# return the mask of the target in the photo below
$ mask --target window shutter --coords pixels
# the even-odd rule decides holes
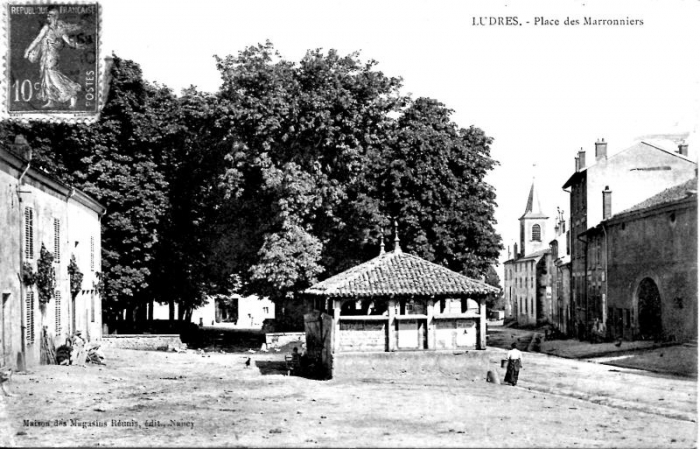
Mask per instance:
[[[30,344],[34,343],[34,291],[28,291],[26,295],[26,314],[27,314],[25,335],[27,343]]]
[[[61,292],[57,290],[55,293],[55,335],[58,336],[60,335],[62,330],[61,325],[61,311],[62,313],[61,304]]]
[[[540,241],[541,239],[541,229],[539,225],[537,224],[536,224],[532,226],[532,240],[535,241]]]
[[[94,271],[94,258],[95,260],[94,253],[94,237],[91,237],[90,244],[90,269]]]
[[[58,264],[60,261],[60,219],[54,219],[54,262]]]
[[[25,207],[25,260],[33,260],[34,249],[33,240],[33,209],[29,207]]]

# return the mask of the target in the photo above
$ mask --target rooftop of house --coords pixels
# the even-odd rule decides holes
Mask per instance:
[[[442,266],[413,255],[405,253],[399,249],[391,252],[384,253],[370,260],[320,282],[305,290],[304,294],[319,296],[356,298],[365,297],[398,296],[481,295],[500,292],[497,288],[491,286],[482,281],[472,279]]]
[[[681,184],[666,189],[659,193],[621,212],[617,215],[638,211],[655,207],[664,204],[677,201],[693,196],[697,196],[697,188],[698,178],[696,177]]]
[[[100,214],[106,213],[106,208],[94,198],[81,190],[60,180],[53,174],[38,164],[32,164],[32,151],[24,138],[19,135],[14,144],[8,144],[0,141],[0,160],[12,167],[20,172],[26,170],[25,176],[63,195],[68,195],[76,201]]]
[[[674,156],[696,165],[698,164],[687,156],[679,153],[676,145],[677,138],[673,139],[664,135],[662,139],[660,136],[650,136],[637,142],[631,146],[607,157],[605,161],[614,161],[616,157],[624,153],[632,151],[636,151],[642,148],[651,148]],[[591,163],[573,173],[568,179],[562,188],[566,189],[576,182],[586,171],[597,165],[598,161],[594,159]]]
[[[539,259],[545,255],[551,252],[550,248],[547,248],[531,253],[519,258],[512,258],[503,263],[519,262],[535,260]]]

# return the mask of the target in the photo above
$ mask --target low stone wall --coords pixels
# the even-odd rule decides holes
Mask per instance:
[[[121,334],[104,336],[100,342],[105,348],[114,348],[144,350],[159,350],[164,351],[183,350],[188,348],[181,340],[179,334]]]
[[[442,351],[379,352],[369,353],[337,353],[333,355],[332,372],[333,379],[388,379],[395,380],[405,376],[426,376],[435,380],[439,377],[453,380],[476,381],[485,381],[488,371],[494,371],[499,378],[503,378],[505,371],[500,368],[501,359],[505,358],[505,351],[489,350],[484,351],[476,350],[464,352]]]
[[[290,332],[286,333],[266,333],[265,341],[268,349],[279,347],[286,345],[290,343],[297,343],[300,345],[306,342],[306,334],[303,332]]]
[[[380,352],[386,350],[386,322],[382,321],[378,322],[372,321],[352,321],[344,320],[340,322],[339,341],[339,351],[375,351]]]

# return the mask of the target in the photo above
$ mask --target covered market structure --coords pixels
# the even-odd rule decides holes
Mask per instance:
[[[443,267],[402,251],[397,238],[392,252],[384,252],[383,245],[379,256],[307,288],[304,293],[312,308],[332,316],[332,352],[423,350],[486,349],[486,298],[491,294],[499,294],[500,290],[481,281],[472,279]]]

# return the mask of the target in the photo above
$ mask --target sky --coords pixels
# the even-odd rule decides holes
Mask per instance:
[[[342,55],[361,50],[361,59],[375,59],[385,74],[404,78],[404,93],[435,98],[454,110],[453,120],[461,127],[477,126],[493,137],[492,156],[500,165],[486,178],[497,192],[496,228],[508,246],[518,239],[518,219],[524,211],[531,180],[536,177],[543,210],[554,218],[557,206],[568,212],[568,196],[561,188],[573,171],[575,153],[583,147],[591,161],[595,140],[605,138],[609,156],[629,146],[639,136],[661,133],[697,132],[700,119],[700,0],[526,0],[400,0],[264,0],[260,1],[212,0],[103,0],[102,5],[102,55],[114,54],[141,64],[145,78],[169,86],[177,92],[193,84],[203,91],[216,91],[220,82],[213,55],[235,54],[247,46],[270,40],[287,60],[298,61],[309,48],[337,49]],[[584,17],[599,19],[643,20],[643,25],[613,26],[583,25]],[[490,18],[517,17],[519,26],[488,26]],[[690,135],[690,156],[697,158],[696,138]],[[534,24],[538,18],[559,21],[559,25]],[[580,20],[578,25],[565,25],[565,19]],[[474,25],[481,19],[487,26]]]

